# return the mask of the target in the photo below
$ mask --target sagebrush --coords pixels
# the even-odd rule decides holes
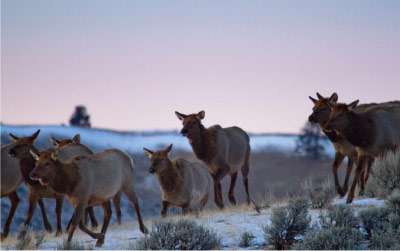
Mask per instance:
[[[132,249],[149,250],[177,250],[181,249],[186,250],[208,250],[217,248],[220,244],[220,239],[215,232],[205,228],[194,221],[190,220],[180,219],[182,220],[154,221],[151,232],[146,236],[138,240],[135,245],[131,246]]]
[[[288,206],[274,209],[271,219],[271,225],[263,227],[264,233],[264,238],[267,244],[272,246],[276,249],[288,249],[296,240],[296,238],[304,234],[309,228],[311,218],[308,214],[309,202],[304,199],[298,199],[293,201],[289,202]]]
[[[242,234],[239,244],[240,247],[248,247],[252,246],[253,239],[256,238],[251,232],[247,231],[246,231]]]
[[[331,201],[332,201],[336,194],[335,188],[331,180],[327,180],[322,183],[322,187],[318,188],[314,187],[312,182],[311,179],[308,181],[306,181],[302,183],[303,190],[304,190],[307,196],[310,201],[311,205],[312,208],[316,208],[318,209],[325,208],[330,205]]]

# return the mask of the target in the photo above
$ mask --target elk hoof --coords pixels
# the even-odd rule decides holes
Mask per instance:
[[[96,247],[100,247],[104,244],[104,240],[105,238],[103,234],[99,234],[99,235],[98,239],[96,243]]]
[[[51,233],[52,231],[52,227],[48,222],[46,225],[45,223],[45,228],[47,232]]]
[[[91,226],[92,230],[96,230],[98,228],[98,224],[92,224],[92,228]]]
[[[149,233],[147,228],[148,227],[144,226],[140,228],[141,232],[144,234],[148,234]]]
[[[353,200],[353,198],[349,198],[348,196],[346,203],[347,204],[351,204]]]
[[[57,230],[55,234],[56,238],[57,237],[62,235],[62,230]]]
[[[8,234],[6,233],[1,233],[1,240],[7,239],[6,238]]]

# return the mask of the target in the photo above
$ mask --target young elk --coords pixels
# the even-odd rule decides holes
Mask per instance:
[[[36,167],[30,174],[31,179],[37,180],[43,185],[50,187],[59,193],[64,194],[75,208],[71,225],[69,229],[68,242],[72,240],[73,234],[77,225],[79,224],[79,228],[93,238],[97,240],[96,247],[102,246],[111,216],[111,204],[109,200],[113,198],[118,192],[123,192],[132,203],[135,209],[139,220],[140,230],[144,233],[148,233],[147,229],[144,225],[142,219],[138,201],[134,191],[134,174],[132,161],[128,155],[121,151],[116,149],[111,149],[91,155],[74,157],[65,162],[58,159],[58,149],[47,151],[42,151],[39,156],[36,152],[31,151],[32,156],[36,159]],[[100,233],[95,233],[86,228],[82,219],[85,208],[91,206],[101,204],[104,212],[104,222]]]
[[[93,154],[93,152],[86,146],[80,143],[80,134],[76,134],[72,140],[68,139],[58,140],[52,137],[50,139],[51,143],[58,149],[59,155],[59,159],[62,161],[67,161],[69,158],[81,155]],[[122,216],[120,207],[120,203],[122,194],[117,192],[117,195],[113,198],[113,202],[117,217],[118,223],[121,226],[121,216]],[[85,213],[84,218],[84,222],[86,226],[88,222],[88,213],[91,219],[93,228],[97,228],[98,224],[94,215],[93,207],[88,207]],[[69,228],[70,222],[67,228]]]
[[[370,107],[361,112],[354,112],[359,101],[357,100],[348,105],[344,104],[333,104],[329,121],[325,125],[324,129],[328,131],[334,130],[345,137],[349,142],[355,146],[358,154],[357,166],[352,185],[347,199],[347,203],[351,203],[354,197],[354,192],[358,178],[369,162],[372,159],[385,153],[386,151],[399,148],[400,144],[400,105],[397,101],[385,105],[383,104]],[[364,190],[364,182],[361,178],[361,190]]]
[[[317,123],[321,128],[323,132],[328,138],[332,143],[335,149],[335,157],[332,169],[333,170],[335,186],[340,196],[343,197],[347,193],[348,187],[348,183],[349,179],[353,166],[357,159],[357,152],[355,146],[350,143],[346,138],[334,131],[326,131],[323,127],[328,121],[330,117],[331,111],[330,105],[332,105],[336,103],[338,99],[338,95],[334,93],[328,98],[324,97],[317,92],[318,99],[315,99],[309,96],[310,100],[314,103],[313,112],[308,118],[309,122],[314,124]],[[342,188],[339,183],[338,174],[338,169],[346,156],[348,159],[346,174],[344,184]],[[370,161],[369,166],[373,163]]]
[[[201,160],[206,166],[213,179],[215,201],[218,207],[222,209],[224,207],[220,180],[228,174],[232,177],[229,191],[229,199],[232,205],[236,204],[234,193],[234,189],[238,171],[240,167],[242,172],[243,180],[247,196],[247,203],[250,204],[250,199],[248,185],[249,163],[250,150],[249,137],[241,128],[235,127],[222,128],[218,124],[206,129],[200,121],[205,118],[205,112],[203,111],[196,114],[185,115],[175,111],[176,116],[183,122],[183,127],[181,131],[182,135],[187,137],[197,158]]]
[[[64,197],[63,195],[58,193],[51,188],[43,186],[37,181],[30,179],[30,172],[35,168],[35,161],[30,153],[30,149],[37,153],[38,151],[34,146],[34,142],[41,131],[39,130],[31,136],[20,138],[9,133],[10,138],[15,142],[8,152],[10,157],[14,157],[19,160],[19,170],[17,169],[22,175],[24,181],[28,187],[29,191],[28,202],[29,200],[29,207],[25,223],[25,227],[28,226],[32,218],[36,208],[36,204],[39,203],[43,218],[45,229],[50,232],[53,230],[48,220],[44,204],[41,198],[52,198],[56,199],[56,206],[57,226],[56,237],[62,233],[61,218],[62,208]],[[91,154],[92,152],[85,146],[78,144],[68,144],[59,148],[59,150],[61,159],[66,160],[73,156]],[[92,221],[97,223],[95,218],[92,218]],[[89,210],[93,212],[93,208]],[[25,234],[24,230],[21,234]]]
[[[1,164],[0,168],[1,178],[1,198],[8,197],[11,203],[11,207],[5,224],[3,230],[1,234],[1,240],[5,239],[8,235],[13,217],[18,206],[20,200],[17,194],[16,190],[23,181],[21,173],[18,167],[18,162],[16,158],[12,158],[8,155],[8,151],[15,145],[13,144],[9,144],[1,147]]]
[[[160,183],[160,188],[162,196],[162,208],[161,215],[165,218],[169,205],[181,207],[184,214],[195,211],[197,213],[203,209],[208,199],[212,181],[206,167],[199,163],[186,161],[182,158],[175,158],[171,160],[167,157],[172,148],[172,143],[169,147],[162,151],[153,152],[145,148],[143,149],[145,153],[151,160],[151,165],[149,169],[149,173],[155,173]]]

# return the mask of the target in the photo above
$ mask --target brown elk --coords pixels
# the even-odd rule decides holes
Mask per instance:
[[[126,195],[133,205],[137,214],[141,231],[145,233],[149,232],[143,223],[138,201],[134,191],[134,182],[133,184],[134,173],[132,161],[130,157],[122,151],[115,149],[111,149],[91,155],[74,157],[65,162],[58,159],[58,151],[55,149],[51,151],[42,151],[39,156],[36,152],[31,151],[32,156],[36,159],[36,166],[30,174],[31,178],[38,181],[43,185],[50,187],[59,193],[64,194],[75,208],[71,225],[69,229],[68,242],[72,240],[73,234],[78,224],[80,229],[92,237],[97,240],[96,246],[101,246],[104,242],[105,236],[111,217],[111,204],[109,200],[115,196],[120,191]],[[95,233],[86,228],[82,219],[85,208],[91,206],[101,204],[104,212],[104,222],[100,233]]]
[[[59,154],[59,158],[61,161],[65,161],[72,157],[83,155],[93,154],[93,152],[86,146],[80,143],[80,134],[76,134],[72,140],[68,139],[58,140],[50,136],[51,143],[58,149]],[[122,216],[120,207],[120,203],[122,194],[117,192],[117,195],[113,198],[113,202],[116,213],[118,224],[121,225],[121,218]],[[84,217],[84,222],[86,226],[88,222],[88,215],[89,213],[93,228],[97,228],[98,224],[94,215],[93,207],[89,207],[86,211]],[[70,224],[69,222],[67,229],[68,229]]]
[[[186,161],[184,158],[175,158],[171,160],[167,157],[172,148],[172,144],[163,151],[154,152],[145,148],[143,149],[145,153],[151,160],[151,165],[149,169],[150,174],[156,173],[158,180],[159,178],[162,201],[162,208],[161,215],[165,218],[169,206],[174,206],[181,207],[184,214],[188,212],[195,212],[197,213],[203,209],[208,200],[212,180],[205,166],[199,163]]]
[[[326,131],[323,127],[328,121],[330,117],[331,111],[331,105],[335,104],[338,100],[338,96],[335,92],[328,98],[324,97],[317,92],[318,99],[314,99],[313,97],[309,96],[310,100],[314,103],[313,111],[308,119],[310,123],[317,123],[321,128],[323,132],[328,138],[332,143],[335,149],[335,157],[334,162],[332,168],[334,176],[335,186],[340,196],[343,197],[347,193],[348,187],[348,183],[351,172],[354,165],[357,159],[357,152],[355,146],[350,143],[346,138],[334,131]],[[348,159],[346,174],[344,184],[342,188],[339,183],[338,174],[338,169],[346,156]],[[369,104],[365,105],[361,105],[356,109],[360,110],[364,109],[370,106],[377,105],[375,104]],[[372,158],[368,164],[369,169],[372,164],[373,159]],[[368,180],[369,171],[365,175],[365,179]]]
[[[175,111],[176,116],[182,121],[183,125],[181,132],[182,135],[187,137],[197,158],[201,160],[206,166],[213,179],[215,202],[220,209],[224,207],[222,194],[222,190],[220,180],[228,174],[232,177],[228,196],[231,204],[236,205],[236,200],[234,194],[234,189],[237,176],[238,170],[241,169],[244,184],[247,196],[247,203],[250,204],[250,199],[248,185],[249,163],[250,151],[249,137],[245,131],[238,127],[233,127],[223,128],[217,124],[206,129],[201,122],[206,112],[202,111],[196,114],[185,115]]]
[[[8,235],[13,217],[18,206],[20,200],[16,191],[16,190],[23,181],[21,173],[18,167],[18,162],[16,158],[12,158],[8,155],[8,151],[15,145],[13,144],[9,144],[1,147],[1,164],[0,168],[1,176],[1,198],[8,197],[11,203],[11,207],[5,224],[3,230],[1,234],[1,240],[5,239]]]
[[[329,120],[323,128],[328,131],[333,130],[342,135],[352,144],[355,146],[358,154],[357,167],[354,176],[353,182],[347,199],[347,203],[351,203],[354,197],[354,193],[357,181],[361,173],[372,159],[383,154],[387,151],[393,149],[397,149],[400,145],[400,104],[397,102],[392,102],[388,105],[378,105],[367,108],[361,112],[356,112],[355,110],[359,101],[357,100],[348,105],[346,104],[336,104],[332,105],[332,111]],[[364,190],[364,179],[361,179],[361,190]]]
[[[32,218],[36,208],[36,204],[38,203],[41,209],[45,229],[50,232],[53,230],[48,220],[45,208],[43,203],[42,198],[54,198],[56,201],[56,206],[57,226],[56,237],[62,233],[61,218],[62,208],[64,197],[63,195],[56,192],[49,187],[42,186],[38,181],[34,181],[30,179],[30,172],[35,168],[35,161],[30,152],[30,150],[37,152],[39,151],[34,147],[34,142],[41,131],[39,130],[31,136],[20,138],[9,133],[10,138],[14,141],[14,145],[8,151],[9,156],[14,157],[19,160],[19,170],[17,169],[22,175],[24,181],[28,187],[29,191],[28,202],[29,200],[29,207],[25,223],[25,227],[28,226]],[[69,144],[59,148],[61,159],[67,160],[71,157],[79,155],[91,154],[92,152],[85,146],[75,143]],[[93,209],[90,208],[91,216],[94,217]],[[96,218],[91,218],[93,223],[97,223]],[[25,230],[20,233],[25,234]]]

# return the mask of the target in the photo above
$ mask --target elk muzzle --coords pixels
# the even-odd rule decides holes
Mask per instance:
[[[180,132],[182,136],[187,136],[188,132],[188,130],[184,128],[180,131]]]
[[[33,170],[30,174],[31,181],[32,180],[38,180],[39,178],[35,172]]]
[[[318,121],[316,121],[314,116],[312,115],[310,115],[308,119],[309,122],[311,123],[315,123]]]

